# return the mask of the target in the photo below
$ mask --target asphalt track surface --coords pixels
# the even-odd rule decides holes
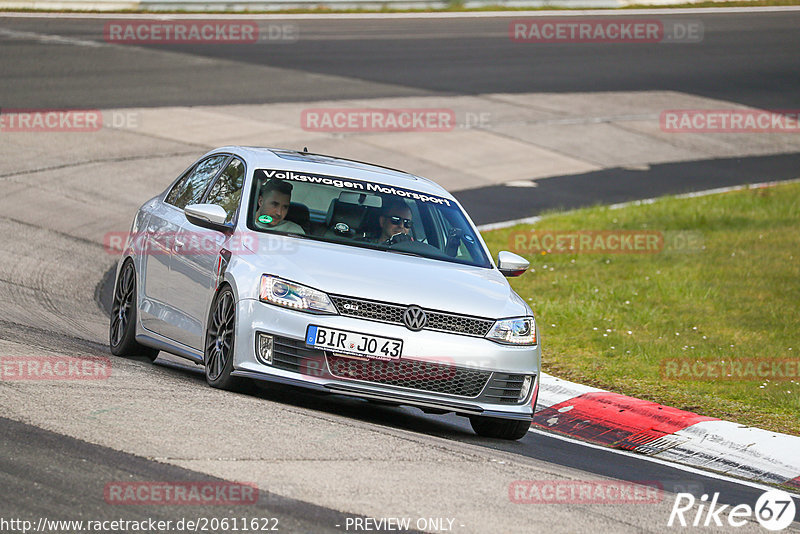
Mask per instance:
[[[248,45],[223,44],[151,46],[154,51],[175,51],[182,55],[133,55],[126,46],[82,47],[78,55],[72,46],[50,46],[28,39],[4,40],[0,56],[0,107],[27,107],[108,108],[146,106],[259,103],[392,96],[535,92],[581,92],[674,90],[767,109],[792,109],[798,107],[800,31],[800,12],[659,16],[661,20],[701,21],[705,32],[700,44],[516,44],[509,39],[509,22],[518,16],[468,19],[316,20],[275,20],[273,24],[296,24],[298,41]],[[103,29],[109,19],[2,19],[3,30],[38,33],[103,43]],[[309,78],[309,74],[322,74],[327,78]],[[198,59],[188,62],[184,54]]]
[[[229,46],[153,47],[153,56],[130,55],[124,46],[83,47],[78,55],[73,45],[52,45],[18,35],[26,32],[102,42],[102,20],[0,18],[0,30],[17,32],[12,40],[0,32],[0,107],[114,107],[254,103],[366,97],[549,91],[677,90],[769,109],[796,108],[799,89],[800,14],[793,13],[678,16],[703,21],[706,36],[701,48],[686,49],[686,45],[652,45],[633,47],[614,45],[538,45],[534,48],[509,43],[507,19],[355,21],[297,21],[302,39],[296,43],[265,45],[261,48]],[[9,419],[0,419],[0,516],[74,517],[76,511],[92,519],[154,517],[173,519],[187,512],[163,507],[119,510],[105,506],[99,496],[106,481],[128,477],[145,480],[210,480],[209,475],[86,442]],[[696,493],[721,492],[721,502],[753,504],[762,491],[752,487],[534,433],[514,443],[476,438],[463,418],[425,415],[414,409],[379,406],[352,399],[316,395],[284,387],[254,388],[247,395],[268,404],[306,410],[324,417],[344,416],[388,435],[411,434],[445,444],[450,451],[469,450],[577,470],[585,478],[605,476],[627,481],[656,480],[691,486]],[[478,223],[532,215],[545,209],[622,201],[747,182],[796,178],[798,154],[774,156],[658,165],[642,171],[618,170],[542,180],[536,188],[487,188],[458,193]],[[262,494],[262,501],[246,516],[279,516],[287,532],[341,531],[342,512],[310,502]],[[108,355],[106,347],[96,342],[0,319],[0,338],[45,349],[61,348],[90,355]],[[140,372],[153,372],[161,379],[204,389],[203,377],[195,366],[162,359],[153,369],[145,360],[125,362]],[[97,277],[97,306],[107,307],[107,286]],[[501,214],[481,200],[489,197],[509,209]],[[202,515],[225,515],[228,511],[206,509]],[[309,73],[329,76],[309,80]],[[162,55],[164,48],[181,53]]]
[[[611,204],[727,187],[737,185],[796,179],[800,161],[800,154],[781,154],[772,156],[717,159],[656,164],[640,170],[616,168],[574,175],[562,176],[535,181],[536,187],[511,187],[496,185],[459,191],[454,194],[478,225],[526,218],[548,210],[577,208],[603,204]]]
[[[140,520],[147,518],[171,520],[187,516],[186,506],[107,506],[101,499],[105,485],[110,481],[139,480],[174,481],[219,481],[213,477],[89,443],[0,417],[0,478],[3,500],[0,504],[0,517],[18,517],[75,518],[78,510],[81,517],[97,520],[113,519]],[[621,456],[613,450],[589,448],[540,433],[530,433],[516,443],[476,437],[465,419],[451,415],[429,416],[416,409],[378,405],[355,399],[333,395],[322,395],[276,384],[264,385],[256,383],[245,392],[249,396],[325,414],[339,415],[377,427],[426,435],[455,444],[460,443],[577,470],[588,480],[604,477],[631,482],[656,481],[670,494],[681,490],[698,496],[720,492],[720,504],[754,504],[764,490],[733,481],[682,470],[671,465],[633,456]],[[243,516],[248,517],[279,517],[283,532],[341,532],[344,518],[355,516],[262,491],[257,506],[238,506],[234,514],[223,507],[203,507],[197,515],[206,517]],[[5,336],[13,332],[19,342],[48,346],[53,343],[92,355],[107,354],[104,347],[81,340],[52,335],[40,330],[22,329],[17,325],[1,325]],[[176,380],[189,380],[198,388],[206,388],[202,371],[194,364],[159,359],[156,368]],[[134,363],[146,367],[152,364],[142,359]]]
[[[131,507],[122,514],[97,497],[104,495],[109,480],[122,481],[127,479],[194,482],[203,483],[224,483],[220,479],[91,444],[4,418],[0,418],[4,434],[0,439],[0,483],[3,489],[2,517],[46,518],[54,519],[79,516],[101,521],[114,521],[122,516],[129,521],[166,521],[188,516],[181,506],[151,506]],[[291,532],[341,532],[335,525],[345,523],[345,514],[291,499],[260,492],[259,501],[253,505],[234,507],[219,506],[198,514],[188,515],[189,519],[227,514],[242,520],[260,522],[260,518],[277,518],[281,530]]]

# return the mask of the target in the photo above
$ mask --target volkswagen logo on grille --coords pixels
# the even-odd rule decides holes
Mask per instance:
[[[403,315],[403,322],[407,328],[413,331],[419,331],[427,325],[427,317],[424,310],[416,306],[410,306],[405,311]]]

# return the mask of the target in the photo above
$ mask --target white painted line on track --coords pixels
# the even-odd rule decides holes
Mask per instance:
[[[228,14],[196,13],[184,14],[134,13],[56,13],[10,12],[0,13],[0,18],[54,18],[101,19],[150,19],[163,20],[186,19],[226,19],[271,20],[275,19],[316,20],[345,19],[355,20],[364,19],[408,19],[419,18],[442,19],[499,18],[603,16],[618,17],[626,17],[645,15],[671,15],[793,12],[800,11],[800,6],[750,6],[752,7],[688,8],[661,8],[602,10],[595,9],[577,10],[527,11],[469,12],[396,13],[338,13],[302,14],[260,14],[250,13]]]
[[[65,37],[60,35],[44,34],[32,32],[11,30],[0,27],[0,37],[6,37],[10,39],[33,40],[47,44],[62,44],[89,47],[99,47],[104,46],[104,43],[93,41]]]
[[[755,189],[767,187],[771,187],[784,184],[799,183],[800,178],[790,180],[765,182],[725,187],[694,192],[670,196],[673,198],[694,198],[723,193],[748,189]],[[541,220],[542,216],[534,216],[529,217],[476,226],[479,231],[487,231],[510,227],[520,224],[533,224]],[[664,199],[664,197],[646,199],[608,205],[608,209],[619,209],[631,206],[635,206],[651,204]],[[563,213],[570,213],[577,210],[570,210]]]
[[[702,469],[641,454],[608,447],[580,440],[559,434],[548,432],[531,426],[530,432],[557,439],[567,442],[591,448],[642,460],[702,476],[766,491],[774,488],[773,486],[762,484],[755,482],[725,475],[711,471],[707,471]],[[800,498],[800,494],[787,491],[793,497]]]
[[[749,189],[755,189],[767,187],[771,187],[783,184],[796,183],[800,182],[800,178],[783,181],[778,181],[764,182],[753,184],[748,184],[712,189],[676,195],[673,198],[694,198],[742,190]],[[651,204],[659,200],[659,198],[608,205],[609,209],[618,209],[633,205],[638,205]]]
[[[493,223],[477,226],[477,229],[482,232],[504,228],[521,224],[533,224],[541,220],[542,218],[540,215],[531,217],[506,221],[495,223]]]
[[[516,187],[527,188],[538,187],[538,184],[533,180],[521,180],[517,181],[513,181],[505,182],[502,184],[509,187]]]

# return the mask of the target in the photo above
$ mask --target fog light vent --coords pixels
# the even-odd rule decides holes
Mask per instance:
[[[258,332],[256,336],[256,356],[261,363],[271,365],[273,360],[273,336]]]
[[[518,402],[522,402],[527,396],[530,390],[533,380],[531,375],[525,375],[523,382],[518,399]]]

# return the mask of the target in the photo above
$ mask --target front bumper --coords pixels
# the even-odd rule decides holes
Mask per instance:
[[[512,419],[530,420],[533,414],[532,397],[537,389],[540,372],[540,346],[520,347],[501,345],[482,338],[428,331],[414,332],[399,326],[350,317],[314,315],[269,305],[256,300],[242,299],[237,306],[237,341],[234,358],[234,375],[263,380],[275,381],[322,391],[435,410],[450,411],[463,415],[480,415]],[[307,328],[310,324],[403,339],[403,357],[397,361],[388,362],[347,358],[329,352],[307,347],[304,340]],[[273,336],[273,362],[269,366],[255,357],[256,335],[260,332]],[[519,389],[526,375],[534,377],[525,399],[519,400]]]

